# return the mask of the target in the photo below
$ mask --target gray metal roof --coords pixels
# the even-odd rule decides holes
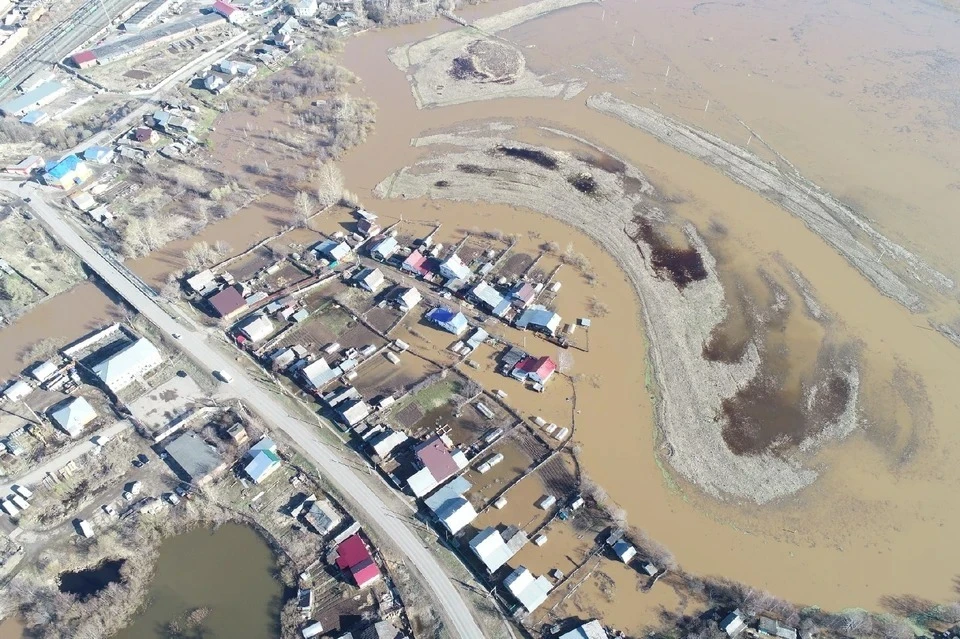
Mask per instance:
[[[218,468],[223,462],[218,452],[199,435],[191,432],[182,434],[167,445],[165,450],[170,455],[170,459],[176,464],[191,481],[201,480]]]

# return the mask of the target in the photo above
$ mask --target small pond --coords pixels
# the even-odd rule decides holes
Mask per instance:
[[[129,626],[115,635],[114,639],[171,639],[175,638],[232,639],[243,637],[273,639],[279,637],[279,614],[283,589],[275,575],[277,568],[274,555],[267,543],[250,527],[228,523],[215,530],[199,529],[164,541],[160,548],[158,561],[145,606]]]
[[[59,590],[64,593],[76,595],[79,600],[83,601],[98,593],[110,584],[119,582],[121,578],[120,570],[125,560],[105,560],[96,566],[82,570],[64,572],[59,575]]]

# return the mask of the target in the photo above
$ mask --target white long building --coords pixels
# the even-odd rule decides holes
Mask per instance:
[[[147,338],[141,338],[92,367],[94,373],[112,392],[119,392],[157,367],[162,363],[162,357],[157,348]]]

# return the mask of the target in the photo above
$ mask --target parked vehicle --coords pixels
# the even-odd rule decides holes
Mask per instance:
[[[220,370],[215,370],[214,374],[216,378],[225,383],[230,383],[233,381],[233,377],[228,372]]]

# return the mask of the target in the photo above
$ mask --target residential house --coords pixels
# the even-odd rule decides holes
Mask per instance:
[[[331,262],[331,264],[338,263],[350,254],[352,250],[350,246],[345,242],[341,240],[327,239],[314,246],[312,250],[319,256],[325,258]]]
[[[556,313],[540,305],[533,305],[524,310],[516,322],[517,328],[535,330],[551,336],[555,335],[561,323],[561,317]]]
[[[455,535],[474,520],[478,515],[470,501],[463,496],[471,487],[471,483],[462,477],[456,477],[424,500],[424,504],[431,510],[436,518],[450,533]]]
[[[245,474],[256,484],[261,483],[281,466],[281,462],[277,452],[277,445],[272,439],[265,437],[251,447],[247,454],[249,461],[244,468]]]
[[[797,639],[798,634],[797,629],[792,627],[781,624],[778,620],[765,616],[760,616],[758,620],[758,630],[760,634],[773,637],[777,637],[781,639]]]
[[[446,435],[436,435],[419,444],[414,449],[416,458],[421,468],[407,479],[408,486],[416,497],[424,497],[467,465],[466,455],[458,449],[454,448],[452,443]]]
[[[637,554],[636,548],[624,539],[621,539],[615,543],[612,550],[623,563],[628,564]]]
[[[373,216],[372,218],[362,218],[357,223],[357,230],[360,235],[366,238],[372,237],[381,231],[380,225],[375,221],[377,217]]]
[[[146,338],[140,338],[119,351],[93,366],[93,372],[110,391],[117,393],[159,366],[162,362],[161,354],[155,346]]]
[[[608,639],[608,635],[599,620],[592,620],[576,627],[558,636],[557,639]]]
[[[159,139],[159,135],[156,130],[148,127],[137,127],[134,132],[134,139],[138,142],[145,144],[155,144]]]
[[[205,441],[199,434],[192,432],[186,432],[173,440],[165,447],[168,462],[182,479],[194,485],[202,485],[208,482],[217,474],[226,468],[226,464],[215,447]]]
[[[381,576],[379,568],[373,558],[370,550],[366,543],[357,533],[342,541],[336,548],[336,565],[341,571],[348,572],[357,586],[362,588],[378,580]]]
[[[84,212],[93,210],[98,205],[95,199],[89,192],[81,191],[68,197],[74,205],[79,209]]]
[[[257,69],[256,65],[249,63],[230,60],[225,60],[218,63],[217,68],[223,73],[231,75],[236,75],[251,76],[255,74]]]
[[[401,264],[401,270],[423,277],[429,273],[428,262],[428,258],[418,250],[414,250]]]
[[[730,637],[734,637],[740,634],[746,627],[745,619],[742,612],[738,609],[735,610],[726,615],[720,623],[720,629]]]
[[[390,259],[399,249],[399,245],[396,239],[388,236],[374,243],[369,252],[372,258],[384,262]]]
[[[503,566],[526,544],[528,540],[525,532],[514,526],[509,526],[502,535],[495,527],[488,527],[476,534],[469,543],[470,548],[486,567],[488,573],[493,574]]]
[[[518,282],[508,291],[508,297],[513,305],[523,310],[532,303],[535,297],[536,293],[534,286],[528,282]]]
[[[58,371],[58,367],[53,361],[46,361],[37,365],[30,371],[29,375],[38,382],[41,383],[51,378]]]
[[[94,145],[88,148],[83,153],[83,160],[90,162],[94,162],[100,164],[108,164],[113,160],[114,154],[114,150],[110,147]]]
[[[401,431],[397,431],[390,428],[386,428],[367,439],[367,443],[376,455],[382,460],[386,460],[390,458],[393,451],[403,444],[409,439],[407,435]]]
[[[96,412],[86,399],[82,397],[76,397],[65,401],[51,411],[50,417],[61,429],[74,438],[80,435],[84,427],[97,418]]]
[[[314,392],[319,391],[331,381],[344,372],[339,366],[335,367],[331,367],[324,357],[320,357],[306,365],[297,372],[303,380],[308,389]]]
[[[211,270],[207,269],[196,273],[192,276],[186,279],[186,284],[190,291],[202,295],[206,295],[215,289],[216,276]]]
[[[331,533],[339,524],[342,519],[341,515],[335,510],[329,500],[325,499],[321,500],[313,500],[308,508],[304,511],[304,518],[309,525],[319,534],[324,535]]]
[[[408,639],[408,637],[391,623],[385,620],[380,620],[373,623],[360,630],[349,633],[350,637],[342,636],[338,639]]]
[[[338,414],[343,422],[349,427],[354,427],[368,417],[372,411],[371,406],[361,399],[352,399],[338,405],[337,410]]]
[[[483,329],[478,327],[464,343],[469,350],[473,351],[486,341],[489,337],[488,332]]]
[[[467,318],[460,312],[455,312],[444,307],[436,307],[426,314],[426,319],[444,330],[458,336],[462,334],[468,327]]]
[[[459,256],[455,253],[440,264],[439,269],[442,276],[449,280],[466,280],[472,273],[469,267],[463,263]]]
[[[358,286],[370,292],[375,293],[384,283],[385,279],[382,271],[378,268],[365,268],[358,273],[354,279]]]
[[[414,287],[408,287],[400,290],[398,294],[394,298],[399,309],[404,312],[407,312],[413,309],[422,299],[422,295],[418,289]]]
[[[525,566],[520,566],[504,579],[504,584],[512,595],[523,607],[529,614],[545,602],[552,587],[549,581],[543,576],[535,577]]]
[[[274,328],[272,323],[267,316],[260,314],[256,314],[245,320],[239,325],[239,332],[253,343],[263,340],[273,332]]]
[[[356,22],[356,14],[350,11],[347,11],[336,15],[327,22],[329,24],[338,28],[346,27]]]
[[[548,356],[537,358],[531,356],[527,356],[516,363],[515,367],[511,370],[510,375],[515,378],[521,381],[530,381],[536,384],[544,385],[554,373],[556,370],[557,366],[553,359]]]
[[[294,17],[290,17],[284,21],[275,29],[275,33],[282,35],[291,35],[300,28],[300,22]]]
[[[207,303],[215,316],[226,319],[230,319],[240,314],[247,309],[248,304],[241,292],[239,286],[227,286],[215,294],[207,298]]]
[[[510,307],[510,301],[492,286],[485,281],[480,281],[469,293],[470,299],[480,305],[483,309],[497,317],[503,317]]]
[[[46,184],[67,190],[86,181],[93,174],[88,166],[76,155],[69,155],[58,162],[49,163],[41,180]]]
[[[19,401],[25,398],[32,392],[33,388],[30,384],[23,380],[15,380],[6,387],[3,392],[3,397],[10,401]]]
[[[300,0],[291,5],[291,11],[296,18],[310,18],[315,16],[318,11],[318,4],[317,0]]]
[[[223,77],[215,73],[211,73],[203,78],[203,85],[205,89],[215,94],[220,92],[225,87],[226,83]]]
[[[45,163],[41,156],[32,155],[25,158],[15,165],[8,166],[3,170],[7,173],[22,176],[28,176],[32,175],[34,171],[43,167]]]
[[[245,17],[243,13],[239,8],[222,0],[216,0],[212,7],[212,11],[224,17],[229,23],[238,23],[243,22]]]

